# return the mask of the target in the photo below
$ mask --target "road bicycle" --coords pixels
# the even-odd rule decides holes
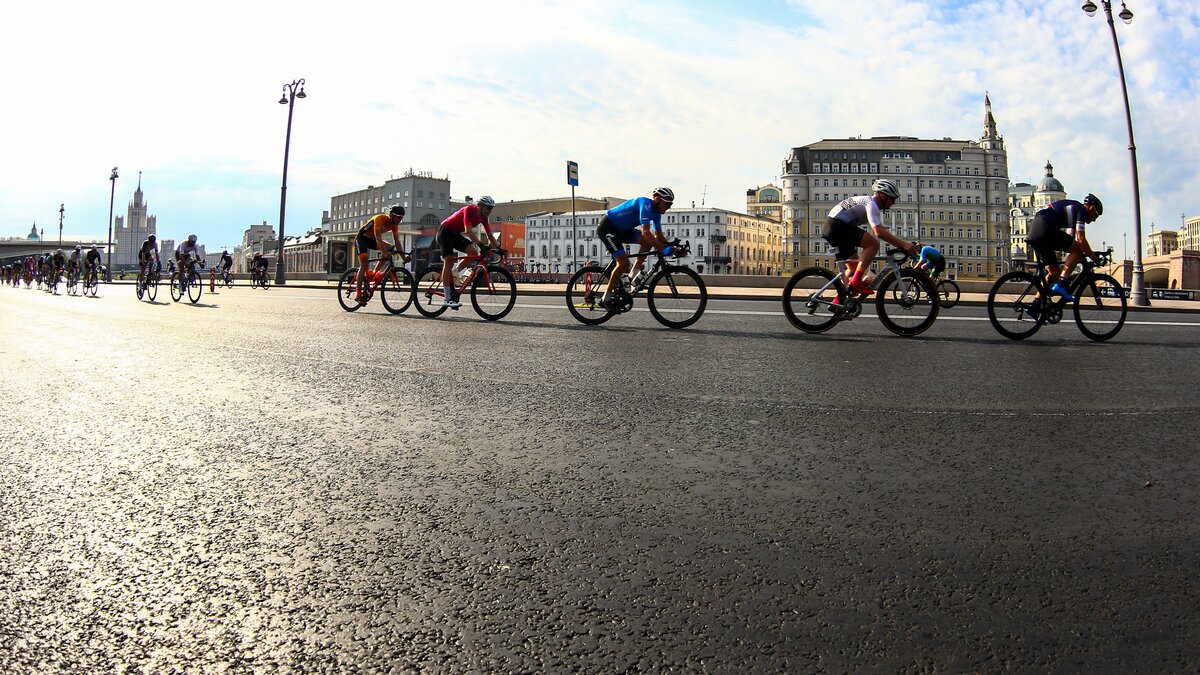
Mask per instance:
[[[79,289],[80,273],[75,269],[73,268],[67,271],[66,288],[67,294],[71,296],[78,295]]]
[[[700,275],[686,265],[668,263],[667,258],[659,249],[633,254],[637,258],[655,257],[649,270],[643,270],[636,279],[623,278],[614,288],[611,309],[602,305],[601,301],[616,266],[615,258],[607,266],[589,265],[577,270],[567,284],[565,295],[568,309],[574,318],[587,325],[598,325],[618,314],[629,313],[639,292],[646,290],[648,309],[656,320],[669,328],[682,329],[694,324],[703,314],[708,299],[706,286]],[[690,246],[676,239],[668,244],[676,248],[672,255],[679,258],[690,256]]]
[[[56,268],[49,273],[44,280],[45,291],[57,295],[57,287],[60,280],[60,271]]]
[[[91,297],[96,297],[98,290],[98,270],[89,267],[85,272],[83,276],[83,291],[84,295],[91,295]]]
[[[152,302],[156,299],[157,290],[161,280],[161,273],[158,263],[148,263],[145,273],[142,278],[137,281],[135,288],[138,299],[147,299]]]
[[[888,330],[898,335],[908,337],[919,335],[933,325],[939,313],[940,304],[934,284],[925,271],[902,265],[910,256],[902,249],[891,249],[886,252],[887,261],[870,286],[873,291],[877,316]],[[796,328],[808,333],[823,333],[840,322],[858,317],[868,296],[851,293],[842,272],[835,273],[822,267],[811,267],[798,272],[787,282],[783,295],[783,306],[786,317]]]
[[[265,271],[261,271],[257,269],[253,269],[251,272],[251,287],[256,288],[269,289],[271,283],[269,276]]]
[[[218,284],[223,284],[227,288],[231,288],[236,284],[233,276],[228,269],[223,268],[219,270],[215,270],[218,278],[216,280]]]
[[[954,307],[960,298],[960,289],[958,284],[952,279],[935,279],[930,279],[936,283],[936,291],[941,309],[949,309]]]
[[[1124,289],[1116,279],[1109,275],[1096,272],[1096,268],[1111,265],[1113,248],[1098,253],[1096,263],[1086,257],[1082,260],[1080,272],[1068,280],[1068,289],[1075,298],[1073,302],[1052,293],[1045,277],[1045,264],[1039,260],[1032,272],[1025,270],[1015,270],[1000,277],[989,292],[987,306],[990,323],[1002,335],[1014,341],[1030,337],[1046,324],[1057,324],[1062,320],[1067,303],[1071,304],[1076,325],[1083,334],[1093,341],[1105,341],[1115,336],[1123,326],[1127,315],[1127,301]]]
[[[192,304],[197,303],[202,295],[203,285],[199,274],[196,270],[196,261],[189,257],[185,263],[186,271],[182,274],[183,280],[181,284],[179,274],[171,274],[171,294],[173,301],[179,302],[185,293]],[[199,264],[203,268],[203,261]]]
[[[506,250],[484,247],[480,254],[472,256],[459,256],[457,260],[468,260],[472,262],[471,266],[452,288],[452,299],[456,300],[469,290],[471,303],[477,314],[484,319],[494,321],[504,318],[514,307],[516,298],[516,286],[512,275],[502,264],[507,255]],[[445,290],[441,279],[443,267],[439,264],[424,268],[416,277],[415,306],[422,315],[431,318],[439,316],[449,308],[443,304]]]
[[[398,255],[406,262],[411,260],[411,254],[397,248],[393,255],[368,261],[367,277],[364,282],[362,303],[357,302],[357,278],[359,270],[356,266],[347,270],[339,280],[337,292],[340,305],[346,311],[353,312],[366,305],[377,291],[385,309],[392,314],[400,314],[407,310],[413,301],[414,291],[414,279],[407,269],[395,266],[395,260]],[[373,268],[372,264],[384,259],[384,267],[377,272]]]

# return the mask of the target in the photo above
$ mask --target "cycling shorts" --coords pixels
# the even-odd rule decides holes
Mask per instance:
[[[1038,261],[1048,265],[1059,263],[1057,252],[1062,251],[1068,251],[1074,243],[1073,237],[1057,226],[1040,212],[1035,215],[1030,227],[1026,242],[1035,253]]]
[[[436,239],[441,247],[441,253],[443,258],[455,256],[457,251],[465,253],[472,244],[471,240],[462,234],[442,226],[437,230]]]
[[[596,231],[605,248],[613,259],[627,253],[625,245],[637,242],[640,236],[640,232],[637,228],[627,231],[620,231],[606,214],[601,219]]]
[[[844,261],[852,257],[856,254],[866,230],[856,224],[843,221],[832,217],[828,217],[822,229],[822,238],[828,243],[836,261]]]
[[[378,244],[376,239],[365,235],[361,229],[355,238],[356,249],[357,255],[369,254],[369,250],[378,250]]]

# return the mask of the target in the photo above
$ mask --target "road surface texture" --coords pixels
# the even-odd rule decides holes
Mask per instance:
[[[0,288],[0,668],[7,672],[276,672],[975,671],[1182,672],[1200,669],[1200,403],[1200,315],[1138,313],[1111,343],[1091,343],[1066,321],[1018,344],[997,336],[978,308],[951,309],[920,339],[897,338],[869,314],[817,337],[792,330],[774,302],[714,302],[693,329],[670,331],[639,310],[594,328],[577,325],[556,298],[527,298],[501,323],[481,322],[468,306],[441,319],[388,315],[375,303],[352,315],[341,310],[330,291],[283,288],[206,293],[198,305],[137,302],[130,286],[104,286],[95,300]]]

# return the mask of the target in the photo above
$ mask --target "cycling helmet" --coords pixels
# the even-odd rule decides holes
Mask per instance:
[[[390,216],[391,215],[399,216],[403,217],[406,213],[405,208],[400,205],[392,205],[389,211]]]
[[[189,234],[187,241],[192,244],[195,244],[197,241],[197,236],[194,234]]]
[[[82,246],[80,245],[76,245],[75,247],[75,251],[77,251],[77,252],[82,250]]]
[[[1094,208],[1097,216],[1104,214],[1103,213],[1103,206],[1100,200],[1093,194],[1089,194],[1084,198],[1083,203],[1085,206],[1089,205]]]
[[[63,249],[59,248],[58,248],[55,253],[57,255],[62,255],[63,253]]]
[[[483,207],[495,207],[495,200],[490,196],[485,195],[478,200],[477,205]]]
[[[652,195],[668,203],[673,203],[674,197],[673,191],[667,187],[659,187],[654,189]]]
[[[94,244],[93,243],[90,247],[91,252],[92,251],[96,251],[97,250],[97,246]]]
[[[900,195],[897,184],[893,181],[888,179],[877,179],[872,185],[872,191],[878,193],[882,193],[894,200],[898,200]]]

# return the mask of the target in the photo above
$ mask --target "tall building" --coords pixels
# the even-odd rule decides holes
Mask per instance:
[[[117,216],[114,223],[113,234],[115,247],[113,264],[115,268],[126,267],[134,267],[138,265],[137,253],[143,241],[151,234],[156,234],[156,216],[148,214],[148,208],[141,187],[141,172],[139,172],[138,186],[128,206],[126,217]]]
[[[1040,183],[1036,186],[1026,183],[1017,183],[1009,185],[1009,205],[1010,235],[1009,258],[1014,261],[1033,260],[1026,248],[1025,238],[1028,234],[1029,226],[1035,213],[1049,204],[1066,198],[1066,190],[1062,183],[1054,176],[1052,164],[1048,160],[1045,167],[1046,174]]]
[[[783,222],[781,201],[782,193],[779,187],[772,184],[747,190],[746,197],[746,213],[770,218],[778,222]]]
[[[867,138],[830,139],[793,149],[783,163],[783,213],[787,267],[792,270],[815,265],[832,268],[834,261],[820,233],[830,210],[845,198],[869,193],[871,183],[881,176],[895,180],[900,187],[902,197],[884,216],[884,222],[897,236],[935,246],[945,255],[950,276],[986,279],[1005,270],[1010,252],[1007,157],[1003,138],[998,132],[989,97],[985,96],[984,128],[980,141],[928,140],[899,136]]]
[[[703,274],[778,274],[782,264],[782,225],[773,219],[715,208],[673,208],[662,217],[663,232],[668,239],[678,238],[690,244],[691,256],[684,261]],[[596,235],[596,227],[605,210],[577,212],[577,227],[573,236],[571,225],[571,213],[550,213],[529,215],[525,220],[526,236],[526,267],[554,273],[573,272],[572,246],[576,247],[576,258],[580,265],[591,261],[606,264],[608,255]]]

